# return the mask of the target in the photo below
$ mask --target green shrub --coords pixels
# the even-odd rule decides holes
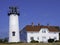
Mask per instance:
[[[49,44],[50,43],[54,42],[54,39],[48,39]]]
[[[31,43],[40,43],[38,41],[32,40]]]
[[[0,39],[0,43],[7,43],[8,41],[8,39],[6,38],[2,39]]]
[[[55,42],[60,42],[60,40],[56,40]]]
[[[4,42],[8,42],[8,41],[5,37]]]

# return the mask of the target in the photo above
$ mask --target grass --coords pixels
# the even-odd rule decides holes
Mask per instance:
[[[0,43],[0,45],[60,45],[60,42],[56,43]]]

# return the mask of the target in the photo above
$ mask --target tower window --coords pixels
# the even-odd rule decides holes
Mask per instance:
[[[12,32],[12,36],[15,36],[15,32]]]

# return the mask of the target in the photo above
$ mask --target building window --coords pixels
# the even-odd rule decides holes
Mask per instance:
[[[15,36],[15,32],[12,32],[12,36]]]
[[[42,33],[46,33],[46,30],[42,30]]]
[[[34,40],[33,36],[32,38],[31,36],[31,41]]]
[[[42,37],[42,41],[46,41],[46,37]]]
[[[56,39],[56,37],[53,38]]]
[[[56,32],[53,33],[56,34]]]
[[[39,37],[36,38],[39,40]]]
[[[42,39],[46,39],[46,37],[42,37]]]

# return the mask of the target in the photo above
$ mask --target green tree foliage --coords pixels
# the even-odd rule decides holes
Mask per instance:
[[[0,39],[0,43],[4,42],[3,41],[3,39]]]

